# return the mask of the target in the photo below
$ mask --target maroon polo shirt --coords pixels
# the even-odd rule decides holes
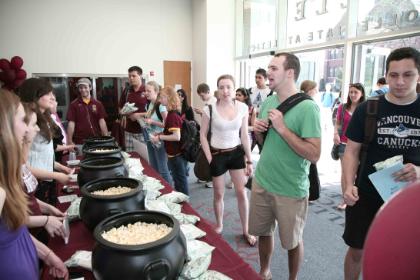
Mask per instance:
[[[67,115],[67,120],[75,122],[75,128],[73,136],[73,143],[78,144],[83,144],[84,139],[95,136],[100,136],[101,132],[99,124],[99,120],[103,118],[104,120],[106,117],[106,113],[104,108],[101,102],[92,98],[90,100],[89,104],[84,103],[81,97],[79,97],[70,104],[69,109]]]
[[[169,111],[165,121],[165,125],[163,133],[165,135],[171,135],[173,131],[177,130],[181,132],[182,124],[183,121],[180,115],[175,111]],[[175,156],[181,153],[181,146],[180,141],[164,141],[165,147],[166,153],[167,151],[168,156]]]
[[[128,97],[125,90],[121,96],[119,103],[119,108],[121,109],[124,105],[127,102],[131,103],[135,103],[135,105],[138,109],[135,113],[141,112],[140,113],[146,112],[146,106],[148,102],[148,101],[145,95],[145,88],[143,84],[139,89],[139,90],[135,92],[133,90],[129,90]],[[127,116],[126,121],[126,126],[125,131],[138,134],[142,131],[140,126],[138,122],[130,120]]]

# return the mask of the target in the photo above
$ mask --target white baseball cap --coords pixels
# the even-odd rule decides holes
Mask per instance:
[[[92,85],[91,86],[91,81],[87,78],[82,78],[78,80],[76,84],[77,88],[78,87],[81,85],[85,85],[89,87],[90,89]]]

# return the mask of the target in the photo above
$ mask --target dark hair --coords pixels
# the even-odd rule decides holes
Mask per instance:
[[[188,102],[188,98],[186,93],[184,89],[178,89],[177,91],[178,95],[182,96],[183,100],[182,99],[181,109],[181,113],[185,113],[190,106],[189,106]]]
[[[385,78],[383,77],[382,77],[377,80],[377,84],[384,85],[388,84],[387,83]]]
[[[419,74],[420,74],[420,52],[414,48],[410,47],[402,47],[404,48],[399,48],[392,51],[389,55],[386,60],[386,72],[388,73],[389,69],[389,65],[391,61],[399,61],[403,59],[412,59],[414,62]]]
[[[229,74],[225,74],[220,76],[219,77],[217,80],[217,87],[219,84],[220,80],[225,80],[223,79],[231,80],[233,84],[234,87],[235,85],[235,80],[233,76]]]
[[[244,88],[239,88],[235,91],[238,92],[240,92],[244,97],[245,95],[245,101],[244,99],[245,104],[249,107],[253,106],[252,105],[250,97],[250,94],[248,90]]]
[[[353,83],[349,85],[349,88],[353,87],[362,92],[362,95],[360,99],[359,100],[359,104],[365,101],[366,100],[366,96],[364,86],[360,83]],[[345,109],[346,109],[350,108],[351,104],[352,104],[350,96],[350,93],[347,98],[347,100],[346,104],[344,104]]]
[[[296,82],[298,78],[300,73],[300,62],[298,57],[291,53],[283,52],[279,53],[278,53],[273,57],[278,57],[283,56],[285,57],[285,61],[283,65],[285,70],[289,70],[290,69],[294,70],[294,79]]]
[[[37,123],[40,129],[40,134],[49,142],[52,138],[52,132],[50,128],[54,126],[54,123],[52,119],[50,114],[50,110],[46,110],[43,114],[40,110],[37,101],[43,96],[53,91],[53,88],[51,84],[47,79],[41,78],[31,78],[24,81],[22,85],[19,87],[18,92],[22,102],[34,103],[35,105],[37,117]]]
[[[137,75],[142,75],[143,73],[142,67],[141,69],[139,66],[131,66],[128,70],[129,73],[135,71],[139,74]]]
[[[25,80],[22,85],[18,88],[18,94],[20,97],[22,102],[36,102],[43,96],[53,91],[53,88],[51,84],[47,79],[43,78],[30,78],[26,80]]]
[[[256,70],[256,75],[262,75],[265,79],[267,78],[267,74],[265,69],[261,68],[260,68]]]
[[[197,93],[209,93],[210,91],[210,90],[209,86],[205,83],[202,83],[198,85],[197,88]]]

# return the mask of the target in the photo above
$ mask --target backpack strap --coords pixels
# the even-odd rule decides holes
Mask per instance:
[[[305,100],[312,100],[312,98],[306,94],[302,92],[298,93],[297,93],[289,97],[280,104],[276,109],[280,111],[284,114],[296,105]]]
[[[342,108],[340,116],[340,126],[338,130],[339,130],[339,135],[340,137],[344,134],[343,131],[344,116],[345,112],[345,105],[346,103],[341,104]]]
[[[367,100],[366,113],[365,125],[364,130],[364,138],[359,156],[359,160],[360,162],[358,174],[356,181],[356,185],[358,185],[360,181],[361,177],[362,170],[364,170],[366,162],[368,149],[369,145],[373,139],[377,126],[376,121],[377,123],[376,117],[377,117],[379,97],[372,97]]]
[[[211,138],[212,134],[211,128],[212,124],[211,125],[212,121],[212,105],[208,104],[210,105],[206,105],[209,107],[209,113],[210,117],[209,120],[209,128],[207,134],[207,139],[210,147]]]
[[[312,98],[308,95],[302,92],[294,94],[293,95],[289,97],[280,104],[276,109],[285,114],[292,108],[296,105],[305,100],[312,100]],[[265,142],[265,138],[268,133],[268,129],[267,131],[264,135],[264,140]],[[270,120],[269,121],[269,125],[271,126],[272,124]],[[264,142],[263,144],[262,142],[262,148],[263,146]]]

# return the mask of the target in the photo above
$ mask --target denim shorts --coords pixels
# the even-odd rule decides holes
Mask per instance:
[[[237,146],[234,150],[230,151],[223,152],[219,152],[212,155],[212,160],[210,164],[211,173],[212,177],[217,177],[224,174],[225,172],[229,170],[244,169],[246,165],[245,164],[245,159],[244,157],[245,153],[242,146]]]

